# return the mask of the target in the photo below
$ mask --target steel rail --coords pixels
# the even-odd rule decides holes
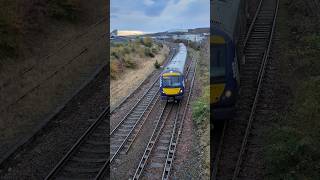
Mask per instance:
[[[127,96],[117,105],[112,109],[111,107],[111,111],[110,114],[113,114],[113,112],[126,102],[128,98],[129,99],[139,88],[140,86],[141,88],[142,84],[144,84],[148,79],[148,77],[147,77]],[[169,57],[168,57],[166,62],[165,62],[164,66],[169,62],[171,61],[175,54],[176,49],[175,51],[174,48],[170,46],[169,49],[170,47]],[[169,46],[168,44],[167,46]]]
[[[115,128],[111,131],[110,136],[114,135],[113,134],[120,126],[121,125],[124,123],[127,118],[138,105],[149,92],[153,87],[159,80],[159,78],[156,78],[156,79],[152,84],[142,96],[133,106],[121,121],[117,124]],[[161,75],[157,76],[160,77],[160,76]],[[148,108],[147,106],[146,109]]]
[[[141,114],[138,119],[137,119],[135,123],[131,128],[131,129],[128,134],[122,142],[119,147],[116,151],[114,155],[110,158],[110,164],[113,160],[118,154],[124,145],[127,141],[132,132],[134,131],[137,125],[141,120],[141,119],[147,111],[150,106],[152,103],[154,99],[159,93],[160,92],[156,92],[153,96],[152,98],[145,109]],[[118,125],[116,128],[120,127],[120,126],[127,118],[137,106],[145,96],[147,93],[148,95],[149,90],[151,90],[155,83],[158,82],[158,78],[153,85],[149,88],[148,92],[146,92],[144,96],[139,100],[131,110],[125,117]],[[113,134],[113,133],[116,129],[114,129],[112,133],[110,134],[110,138]],[[150,112],[152,110],[151,108]],[[143,124],[142,125],[143,127]]]
[[[240,171],[240,168],[242,160],[241,159],[244,152],[247,141],[247,138],[249,134],[248,130],[250,129],[252,121],[254,114],[254,110],[252,109],[256,107],[259,94],[264,75],[268,57],[271,47],[272,38],[274,33],[275,25],[277,14],[279,0],[277,0],[277,3],[273,17],[271,31],[267,38],[269,42],[267,43],[269,43],[265,51],[264,49],[263,55],[256,82],[257,86],[258,86],[257,89],[254,101],[251,108],[250,115],[243,140],[241,144],[241,148],[236,164],[235,168],[232,174],[230,173],[232,180],[236,179]],[[217,152],[212,174],[212,179],[216,179],[217,178],[218,166],[222,152],[222,146],[224,142],[224,139],[225,133],[227,129],[227,123],[229,122],[225,122],[220,139],[218,150]],[[248,31],[245,39],[243,45],[243,51],[246,51],[245,50],[248,45],[249,38],[252,33],[252,31],[262,7],[263,0],[261,0],[258,7],[253,20]]]
[[[0,112],[2,112],[6,110],[10,107],[16,104],[39,88],[41,86],[53,78],[62,71],[79,57],[83,55],[88,49],[85,47],[80,50],[80,52],[58,67],[44,78],[39,80],[38,83],[27,90],[25,92],[21,93],[22,95],[16,98],[5,106],[0,108]],[[36,60],[37,63],[32,65],[25,71],[14,76],[13,79],[20,78],[24,76],[27,73],[37,67],[40,61],[43,60],[47,59],[58,54],[58,52],[62,50],[64,48],[69,46],[72,42],[77,40],[81,37],[87,34],[95,27],[103,22],[107,20],[107,16],[100,19],[100,20],[93,24],[89,26],[86,30],[66,41],[66,43],[60,46],[49,54],[40,58]],[[98,36],[97,40],[99,40],[103,38],[103,37]],[[90,45],[92,44],[94,43],[90,43]]]
[[[167,109],[168,105],[168,103],[167,102],[164,109],[163,109],[158,121],[148,143],[146,147],[143,155],[141,159],[133,177],[133,180],[138,180],[141,175],[148,160],[155,144],[158,140],[158,138],[167,120],[173,109],[173,104],[170,104],[169,108],[169,112],[163,117],[165,109]],[[163,118],[163,122],[161,124],[158,123],[160,123]],[[178,109],[178,111],[180,107],[180,103]],[[160,125],[160,128],[159,126]]]
[[[103,176],[108,166],[109,164],[110,166],[111,161],[111,157],[104,165],[100,170],[96,178],[96,180],[101,179]],[[160,117],[159,120],[163,114],[165,109],[167,105],[165,105],[165,106],[162,110],[161,115],[160,113]],[[149,115],[150,114],[152,110],[148,113],[148,117]],[[144,121],[147,119],[146,117]]]
[[[178,146],[180,135],[181,135],[185,117],[188,109],[188,105],[192,94],[192,90],[193,88],[194,82],[196,75],[197,64],[197,60],[190,63],[195,63],[195,65],[193,75],[189,89],[187,101],[185,106],[183,110],[182,116],[178,132],[174,131],[176,130],[175,125],[176,127],[176,123],[175,123],[169,146],[168,152],[166,158],[166,160],[162,175],[162,179],[165,180],[169,179],[170,175],[170,173],[173,163],[175,155],[177,144]],[[191,67],[191,65],[190,65],[188,73],[189,74]],[[174,138],[176,134],[177,132],[177,134],[176,138]],[[194,55],[193,58],[191,59],[194,59]],[[179,116],[178,114],[177,119]]]
[[[136,138],[141,130],[143,126],[144,125],[141,125],[137,130],[137,132],[134,136],[133,138],[128,145],[128,146],[125,151],[125,153],[127,153],[134,142]],[[154,104],[152,106],[150,111],[149,111],[141,124],[143,124],[144,124],[150,115],[158,101],[160,100],[160,95],[158,95],[156,100]]]
[[[155,145],[160,137],[160,136],[163,131],[164,125],[165,127],[166,122],[163,122],[162,126],[158,132],[157,136],[155,137],[154,144],[152,144],[152,148],[150,148],[149,143],[146,148],[145,153],[142,157],[142,158],[138,166],[134,175],[133,179],[139,179],[143,172],[144,168],[148,162],[148,160],[151,155],[153,149]],[[174,115],[176,116],[174,122],[174,129],[171,130],[173,130],[175,129],[177,122],[180,109],[181,103],[179,103],[179,106],[176,114]],[[189,73],[192,65],[192,62],[191,62],[186,69],[186,75],[187,77]],[[154,134],[153,134],[150,139],[150,142],[152,139]],[[156,126],[154,130],[157,130],[158,126]],[[147,151],[148,147],[150,149]],[[148,152],[147,154],[146,156],[146,152]]]
[[[104,174],[108,167],[115,157],[114,155],[111,159],[109,156],[109,159],[103,166],[100,170],[96,178],[97,179],[98,179],[102,178]],[[167,62],[166,63],[166,64],[170,62],[175,55],[176,50],[174,49],[176,48],[171,48],[172,53],[170,53],[170,57],[169,57]],[[129,144],[127,150],[126,148],[125,153],[127,153],[129,149],[133,143],[133,142],[136,138],[136,137],[139,133],[142,127],[142,125],[138,130],[138,131],[134,137],[133,136],[133,141]],[[123,124],[123,122],[130,113],[129,112],[110,134],[110,137],[114,131],[119,127],[122,122]],[[159,79],[161,75],[161,73],[156,79],[148,90],[143,96],[148,92]],[[129,99],[130,95],[129,95],[119,106],[125,102],[128,97]],[[147,115],[148,117],[149,115],[153,109],[153,106]],[[147,118],[141,123],[144,124]],[[129,137],[132,131],[132,129],[130,133],[128,136]],[[133,107],[130,111],[131,111],[135,108]],[[120,151],[121,150],[119,150],[115,155]],[[136,105],[139,103],[137,102],[135,105]],[[139,100],[140,101],[142,98],[139,99]],[[116,106],[116,108],[114,110],[118,108]],[[143,83],[139,84],[142,85]],[[145,108],[148,109],[149,107]],[[123,146],[122,144],[121,146]]]
[[[110,164],[114,159],[119,153],[125,144],[132,133],[135,129],[138,124],[140,123],[141,119],[147,111],[152,103],[154,99],[159,93],[160,92],[156,92],[154,96],[152,98],[150,102],[146,107],[145,110],[144,110],[136,121],[136,122],[131,128],[131,129],[128,134],[118,148],[115,153],[110,159]],[[158,82],[161,75],[161,73],[155,80],[149,88],[139,100],[131,109],[117,126],[114,128],[110,134],[110,138],[113,134],[125,121],[134,111],[139,104],[153,88],[156,83]],[[139,129],[138,133],[139,133],[142,126],[143,126],[145,121],[143,121],[142,125]],[[149,111],[150,112],[152,111],[152,107]],[[174,55],[172,55],[170,61]],[[131,142],[130,144],[132,144]]]
[[[159,80],[159,79],[161,75],[160,73],[152,84],[143,95],[133,106],[130,110],[122,120],[121,122],[117,124],[117,125],[112,131],[110,134],[110,136],[113,134],[116,129],[117,131],[117,129],[124,121],[130,114],[135,108],[139,103],[152,88]],[[172,60],[173,56],[174,58],[175,53],[171,53],[173,54],[171,55],[168,62],[167,63]]]
[[[130,143],[125,151],[126,154],[129,150],[134,141],[142,128],[142,125],[138,130],[138,131],[133,138],[133,139]],[[154,103],[151,109],[142,123],[143,125],[145,122],[148,118],[154,107],[156,103]],[[190,64],[187,69],[187,71],[186,76],[187,76],[190,70],[191,66],[191,64]],[[158,96],[156,101],[157,103],[157,100],[161,97],[159,96]]]
[[[50,172],[45,179],[46,180],[52,179],[65,164],[78,148],[85,140],[88,135],[95,130],[98,126],[104,119],[103,119],[109,112],[110,106],[109,106],[104,109],[104,110],[92,124],[85,132],[77,141],[67,153],[59,162],[54,168],[54,169],[50,171]]]
[[[215,160],[213,164],[213,171],[211,177],[212,177],[211,179],[215,180],[217,175],[218,170],[218,166],[220,159],[222,151],[223,142],[227,126],[228,122],[227,120],[226,122],[224,122],[223,128],[221,133],[220,140],[218,147],[218,149]]]
[[[261,9],[262,4],[263,0],[260,0],[260,3],[259,4],[253,20],[251,23],[247,33],[245,39],[243,43],[243,47],[246,47],[248,41],[252,31],[254,25],[258,15]],[[246,48],[243,48],[243,52],[244,50]]]
[[[238,158],[235,170],[233,176],[233,180],[237,179],[237,177],[240,171],[242,160],[243,155],[247,144],[248,138],[251,128],[252,123],[254,119],[254,116],[258,100],[260,94],[260,90],[262,86],[263,78],[265,74],[265,69],[267,61],[271,47],[272,41],[273,36],[276,23],[277,15],[279,4],[279,0],[277,0],[277,1],[273,23],[271,33],[269,38],[268,47],[266,53],[265,57],[264,55],[265,60],[262,62],[264,63],[261,72],[260,70],[261,74],[258,76],[260,77],[259,79],[258,86],[255,97],[254,102],[252,106],[250,115],[244,138],[243,139],[243,140],[240,152]]]
[[[163,125],[159,131],[157,135],[156,140],[154,140],[154,143],[151,149],[150,147],[146,156],[145,153],[142,157],[142,159],[139,164],[133,179],[139,179],[141,176],[144,169],[148,162],[149,157],[152,157],[151,152],[152,154],[154,146],[157,144],[159,138],[160,138],[161,133],[163,133],[165,124],[165,121]],[[181,128],[181,123],[183,123],[183,120],[179,118],[181,106],[181,103],[179,103],[179,106],[177,111],[175,115],[175,119],[174,121],[173,128],[169,128],[171,129],[171,137],[175,135],[176,133],[176,128],[178,123],[180,123],[180,125],[179,127]],[[184,76],[188,77],[189,74],[192,68],[193,61],[191,61],[191,62],[186,69],[186,75]],[[170,144],[169,142],[168,149],[169,150],[170,148]],[[149,146],[148,145],[146,149],[148,149]],[[155,128],[156,131],[157,127],[157,125]],[[188,78],[186,78],[187,81]],[[181,130],[180,131],[177,132],[181,132]],[[193,76],[195,73],[194,71],[194,73]],[[189,93],[190,95],[190,90]],[[188,97],[190,97],[189,95]],[[185,114],[185,111],[184,112]],[[184,119],[184,116],[183,117]],[[180,120],[182,121],[179,121]]]

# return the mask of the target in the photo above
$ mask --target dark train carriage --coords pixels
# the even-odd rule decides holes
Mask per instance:
[[[239,90],[240,81],[239,80],[239,61],[242,51],[240,42],[240,38],[246,33],[247,6],[244,0],[211,0],[211,13],[210,46],[210,93],[210,102],[211,110],[214,120],[232,118],[234,114],[234,108]]]

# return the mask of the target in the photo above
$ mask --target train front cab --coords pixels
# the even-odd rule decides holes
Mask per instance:
[[[177,71],[167,71],[162,74],[160,80],[160,86],[161,98],[162,100],[173,101],[178,101],[182,99],[185,90],[184,83],[184,79],[183,74]]]
[[[238,92],[239,77],[237,60],[235,54],[235,47],[230,37],[222,31],[216,29],[211,33],[210,44],[210,94],[210,106],[212,115],[214,120],[222,120],[229,119],[234,117],[235,111],[235,104]]]

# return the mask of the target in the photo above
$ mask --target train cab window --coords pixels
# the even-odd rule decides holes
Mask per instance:
[[[214,78],[224,78],[226,73],[226,45],[211,45],[210,50],[211,61],[210,64],[210,76]]]
[[[163,77],[162,80],[162,86],[165,87],[180,87],[182,84],[182,77],[180,76],[165,76],[167,77]]]

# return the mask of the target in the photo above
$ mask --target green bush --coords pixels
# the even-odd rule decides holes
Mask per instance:
[[[128,47],[124,47],[123,50],[123,54],[129,54],[130,53],[130,49]]]
[[[156,59],[156,62],[154,64],[155,68],[158,69],[160,68],[160,65]]]
[[[156,54],[160,51],[156,48],[152,48],[151,50],[153,54]]]
[[[144,50],[145,56],[152,57],[152,58],[156,56],[151,52],[150,48],[145,48],[145,52]]]
[[[133,69],[137,67],[137,63],[130,58],[130,56],[126,55],[123,60],[124,62],[124,64],[126,68],[130,68]]]
[[[111,56],[115,57],[117,60],[119,57],[116,51],[111,51]]]
[[[149,37],[144,37],[146,38],[141,39],[141,44],[142,44],[147,47],[150,48],[151,48],[153,44],[153,40]]]

